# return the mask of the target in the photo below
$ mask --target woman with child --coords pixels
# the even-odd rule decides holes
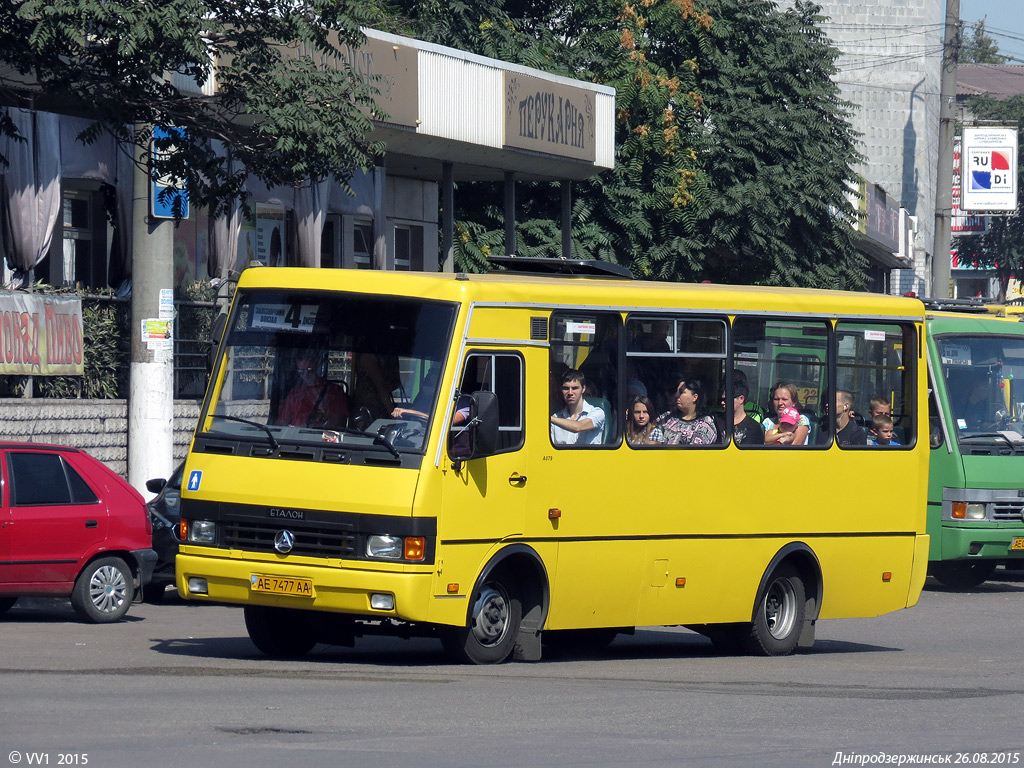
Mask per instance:
[[[765,436],[764,441],[766,445],[806,445],[810,429],[810,422],[806,415],[800,413],[800,407],[797,390],[794,384],[786,382],[779,382],[773,387],[771,404],[774,411],[774,419],[770,416],[765,418],[762,423],[765,429]],[[796,410],[798,418],[794,429],[787,431],[776,429],[782,422],[781,416],[784,409]]]

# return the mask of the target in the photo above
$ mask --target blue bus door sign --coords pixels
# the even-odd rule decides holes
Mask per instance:
[[[151,214],[153,218],[166,219],[174,218],[174,206],[176,200],[180,200],[181,218],[189,218],[189,204],[187,191],[176,187],[166,176],[151,181]],[[173,144],[162,150],[156,148],[155,141],[182,138],[184,132],[179,128],[172,128],[168,129],[157,126],[153,130],[153,136],[154,142],[151,148],[153,161],[176,151]]]
[[[192,491],[198,491],[200,487],[203,473],[202,470],[194,470],[190,473],[187,485],[187,490]]]

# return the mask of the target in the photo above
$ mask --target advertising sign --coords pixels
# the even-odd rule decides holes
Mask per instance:
[[[504,72],[505,96],[505,146],[594,162],[595,157],[595,107],[592,94],[583,89],[514,72]]]
[[[84,375],[82,303],[79,298],[61,298],[19,293],[0,293],[0,375]]]
[[[1017,207],[1017,179],[1018,151],[1017,130],[1013,128],[964,127],[961,156],[962,166],[962,184],[960,208],[965,211],[1014,211]]]
[[[951,232],[954,236],[961,235],[979,235],[987,233],[988,218],[981,215],[969,215],[963,212],[961,204],[962,172],[962,141],[960,136],[956,136],[954,142],[952,197]]]

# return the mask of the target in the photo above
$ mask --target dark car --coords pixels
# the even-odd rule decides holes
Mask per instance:
[[[147,481],[146,486],[149,491],[158,494],[147,503],[153,530],[153,547],[157,554],[157,561],[150,583],[143,588],[143,596],[146,602],[158,603],[163,600],[167,587],[175,585],[175,560],[178,549],[178,540],[177,532],[180,519],[180,494],[184,463],[180,463],[175,469],[169,479],[158,478]]]
[[[70,596],[71,605],[82,620],[97,623],[115,622],[126,614],[137,591],[147,586],[157,557],[152,547],[152,530],[143,497],[115,472],[82,450],[61,446],[26,443],[0,442],[0,471],[3,483],[0,498],[0,614],[12,607],[19,596]]]

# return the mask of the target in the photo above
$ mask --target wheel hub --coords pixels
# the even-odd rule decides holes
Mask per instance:
[[[500,642],[508,630],[508,600],[503,590],[487,584],[482,590],[476,604],[473,620],[473,632],[478,641],[484,646],[492,646]]]

